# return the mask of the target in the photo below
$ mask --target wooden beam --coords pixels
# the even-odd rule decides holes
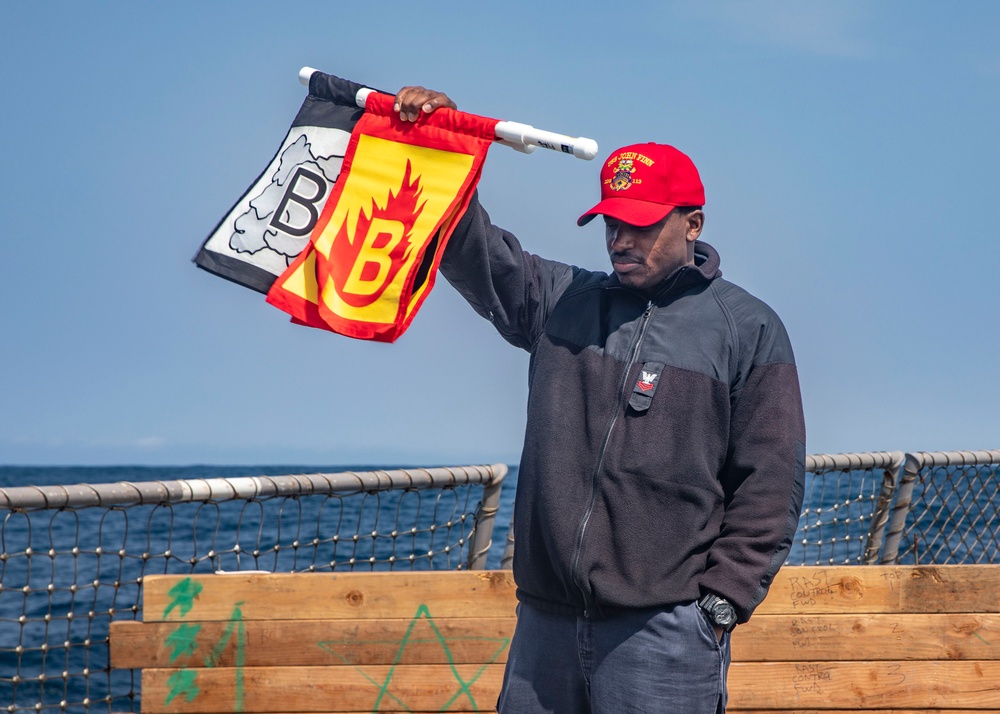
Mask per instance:
[[[994,711],[1000,710],[1000,661],[885,661],[878,662],[752,663],[734,663],[730,669],[728,683],[730,709],[796,711],[828,708],[839,709],[907,708],[911,709],[962,708]]]
[[[178,712],[371,711],[394,708],[435,711],[465,711],[488,710],[496,700],[502,680],[503,665],[425,665],[403,666],[370,665],[329,667],[253,667],[192,670],[148,669],[143,672],[143,712]],[[983,711],[1000,710],[1000,662],[909,662],[758,663],[733,664],[729,673],[730,710],[770,710],[802,712],[809,709],[962,708]]]
[[[732,661],[891,660],[1000,660],[1000,614],[967,614],[884,614],[866,615],[812,614],[796,615],[756,615],[747,623],[736,628],[732,637]]]
[[[938,566],[846,566],[834,567],[786,566],[779,571],[764,601],[755,614],[874,613],[997,612],[996,592],[1000,589],[1000,568],[977,565],[942,565]]]
[[[293,711],[298,712],[370,712],[382,710],[425,711],[492,711],[502,682],[503,665],[427,665],[405,666],[366,665],[334,667],[221,668],[197,670],[145,669],[142,680],[142,711],[146,713],[187,712],[212,713]]]
[[[179,623],[146,623],[123,621],[111,623],[111,661],[114,668],[183,668],[213,666],[235,666],[239,657],[245,666],[285,666],[363,664],[398,664],[504,663],[516,622],[515,618],[446,618],[438,620],[419,614],[411,619],[375,620],[294,620],[248,621],[243,623],[242,638],[231,622]]]
[[[143,580],[143,618],[145,622],[182,620],[188,617],[201,621],[234,619],[234,608],[238,607],[242,620],[305,619],[411,618],[422,605],[431,603],[434,617],[459,617],[474,614],[490,617],[514,615],[516,604],[512,574],[508,571],[447,571],[443,572],[412,572],[271,574],[235,573],[222,575],[148,576]]]
[[[932,615],[760,615],[735,630],[732,645],[733,662],[842,660],[1000,660],[1000,615],[974,614]],[[515,618],[433,618],[419,614],[411,619],[371,620],[291,620],[245,621],[244,626],[244,663],[249,666],[279,665],[288,666],[358,663],[385,664],[446,664],[450,662],[504,662],[516,622]],[[190,646],[185,646],[181,622],[149,623],[122,621],[111,623],[111,662],[117,668],[170,667],[202,667],[216,643],[226,641],[213,661],[218,667],[235,664],[238,639],[224,636],[231,623],[219,621],[202,622]]]
[[[144,581],[144,621],[179,619],[185,597],[198,606],[200,620],[228,619],[234,604],[241,601],[244,619],[267,619],[275,616],[275,607],[283,608],[283,619],[356,619],[360,617],[405,617],[420,604],[431,602],[442,608],[441,616],[459,616],[478,611],[488,616],[512,614],[515,605],[513,580],[510,571],[448,571],[444,572],[393,572],[326,574],[264,574],[236,573],[223,575],[147,576]],[[787,566],[780,570],[757,614],[917,612],[996,612],[995,592],[1000,591],[1000,569],[980,566],[945,565],[941,566],[843,566],[837,567]]]

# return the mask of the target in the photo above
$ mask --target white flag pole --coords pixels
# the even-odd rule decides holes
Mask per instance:
[[[587,160],[595,158],[598,152],[597,142],[592,139],[580,137],[573,137],[544,130],[522,123],[506,121],[499,121],[495,128],[495,135],[498,142],[525,153],[529,153],[540,147],[562,152]],[[376,90],[362,87],[357,93],[356,102],[359,107],[364,108],[367,96]],[[318,70],[304,66],[299,73],[299,81],[308,87],[310,76]]]

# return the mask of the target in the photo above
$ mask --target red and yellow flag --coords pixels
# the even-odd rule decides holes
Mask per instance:
[[[310,243],[272,285],[266,301],[292,315],[294,321],[357,338],[392,342],[406,330],[432,287],[441,256],[454,227],[466,208],[477,182],[498,121],[443,108],[412,122],[402,122],[392,110],[393,96],[373,93],[367,99],[366,110],[353,130],[339,178],[310,237]]]

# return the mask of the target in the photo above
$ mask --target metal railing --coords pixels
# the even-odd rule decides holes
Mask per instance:
[[[501,496],[505,465],[368,472],[0,489],[0,707],[10,711],[137,711],[139,688],[136,672],[109,669],[107,631],[111,619],[139,617],[142,578],[147,574],[256,570],[276,572],[486,568],[497,511],[512,508],[510,489]],[[808,456],[804,504],[788,564],[1000,563],[1000,451],[926,453],[882,452]],[[515,546],[509,531],[500,566],[510,567]]]
[[[869,564],[878,562],[880,548],[899,479],[899,471],[904,459],[903,452],[870,452],[830,455],[808,455],[806,461],[806,480],[802,511],[788,560],[789,564]]]
[[[961,563],[972,564],[1000,562],[1000,450],[983,451],[921,452],[906,455],[900,482],[882,555],[881,562],[915,564],[938,563]]]

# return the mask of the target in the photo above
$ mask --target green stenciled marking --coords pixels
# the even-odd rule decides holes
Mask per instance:
[[[394,701],[404,710],[408,712],[414,711],[408,707],[404,702],[395,695],[390,692],[385,692],[385,683],[381,684],[374,679],[361,669],[359,667],[355,667],[359,674],[360,674],[373,685],[378,688],[380,688],[380,698],[384,694]],[[377,703],[376,706],[372,711],[377,713]],[[391,670],[389,676],[391,679]]]
[[[423,603],[418,608],[399,644],[393,663],[381,684],[359,667],[355,665],[355,669],[367,680],[380,689],[371,712],[377,712],[384,697],[389,697],[407,711],[413,710],[388,690],[397,665],[402,661],[406,648],[410,645],[438,642],[444,651],[452,673],[458,686],[454,694],[439,711],[446,711],[459,698],[465,694],[474,710],[478,708],[470,689],[483,673],[488,665],[496,661],[510,642],[510,638],[493,638],[479,637],[454,638],[449,641],[453,644],[460,641],[481,641],[498,643],[498,647],[485,665],[467,680],[463,680],[458,671],[449,643],[438,628],[427,606]],[[387,640],[359,642],[348,640],[318,642],[318,646],[349,664],[355,664],[335,649],[338,645],[377,644],[392,644],[396,642]],[[420,619],[426,619],[434,634],[434,638],[413,638],[413,631]]]
[[[178,626],[166,639],[166,644],[173,649],[169,659],[172,665],[178,657],[193,654],[198,646],[196,638],[201,628],[201,624],[190,625],[185,623]]]
[[[991,646],[991,643],[983,638],[978,632],[974,632],[973,634],[979,639],[987,645]]]
[[[389,669],[374,704],[372,711],[377,713],[381,702],[386,693],[397,665],[400,661],[411,636],[415,626],[422,614],[429,617],[429,611],[425,605],[421,605],[418,609],[416,614],[411,620],[401,642],[395,658],[392,665]],[[411,711],[404,703],[398,702],[410,711]]]
[[[430,616],[428,610],[427,615],[430,626],[444,647],[453,675],[461,688],[445,704],[440,711],[447,711],[453,702],[460,697],[462,692],[466,694],[473,709],[479,709],[469,688],[484,672],[487,666],[495,661],[509,642],[509,638],[503,638],[503,642],[490,658],[487,664],[483,665],[466,683],[459,674],[450,649],[447,645],[434,620]],[[426,605],[423,610],[427,610]]]
[[[164,704],[170,704],[175,697],[183,695],[189,703],[201,692],[195,683],[197,676],[197,670],[183,669],[176,672],[169,677],[167,682],[169,690]]]
[[[235,604],[227,627],[205,661],[206,667],[213,667],[217,666],[226,647],[233,638],[235,633],[236,643],[235,676],[235,695],[234,712],[243,712],[245,699],[245,678],[244,674],[245,658],[245,628],[240,607],[245,601],[241,601]]]
[[[485,671],[488,665],[496,661],[496,660],[510,642],[510,638],[503,638],[502,643],[489,659],[488,663],[483,665],[467,682],[463,681],[458,672],[451,654],[450,650],[446,648],[446,652],[449,660],[449,664],[456,679],[460,683],[461,691],[457,691],[445,704],[441,709],[442,712],[448,710],[453,702],[460,697],[462,692],[465,692],[473,709],[479,709],[471,693],[470,688]],[[431,621],[431,626],[437,633],[437,626]]]
[[[168,605],[165,609],[163,615],[164,620],[177,607],[181,618],[185,617],[192,607],[194,599],[199,595],[203,588],[202,584],[187,577],[168,591],[168,595],[172,598]]]

